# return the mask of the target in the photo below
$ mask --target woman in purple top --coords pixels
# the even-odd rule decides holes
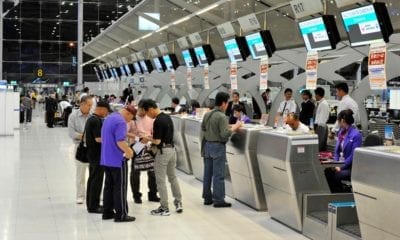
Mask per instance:
[[[234,117],[238,120],[236,121],[240,121],[244,123],[250,123],[251,121],[251,120],[248,116],[244,114],[244,109],[242,105],[238,104],[236,105],[234,105],[233,109]]]
[[[344,180],[351,180],[351,173],[354,150],[362,145],[362,136],[360,132],[353,126],[354,121],[353,112],[350,110],[342,110],[338,115],[337,119],[340,125],[340,129],[338,133],[338,138],[335,149],[334,156],[335,161],[343,161],[344,163],[341,167],[329,168],[325,169],[325,173],[331,192],[344,192],[341,181]]]

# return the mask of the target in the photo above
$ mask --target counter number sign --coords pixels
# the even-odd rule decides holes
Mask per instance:
[[[39,78],[43,78],[45,76],[45,72],[43,68],[38,68],[36,71],[36,77]]]

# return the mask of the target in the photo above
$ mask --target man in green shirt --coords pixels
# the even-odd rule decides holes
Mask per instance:
[[[202,132],[204,143],[202,151],[204,159],[204,168],[203,191],[202,197],[204,198],[204,205],[210,205],[214,203],[214,207],[218,208],[223,207],[231,207],[231,203],[225,202],[225,184],[224,180],[225,176],[226,148],[226,143],[233,132],[237,131],[241,127],[241,123],[239,120],[236,124],[229,126],[227,117],[225,116],[225,112],[228,106],[229,94],[224,92],[219,92],[216,96],[215,101],[216,107],[210,112],[205,115],[202,124]],[[211,182],[213,185],[213,193],[211,190]]]

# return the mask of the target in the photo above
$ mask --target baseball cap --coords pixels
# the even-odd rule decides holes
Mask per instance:
[[[133,115],[136,116],[137,111],[135,107],[131,105],[127,105],[123,108],[125,109]]]

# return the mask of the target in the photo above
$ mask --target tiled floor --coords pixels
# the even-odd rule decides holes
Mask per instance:
[[[179,172],[180,182],[184,199],[184,212],[180,215],[174,213],[168,217],[150,216],[149,211],[159,205],[145,201],[142,205],[134,204],[130,195],[129,200],[130,213],[138,219],[132,223],[115,223],[111,221],[102,221],[100,215],[88,214],[84,205],[75,204],[73,145],[67,134],[67,128],[60,128],[48,129],[43,122],[42,113],[35,112],[32,124],[28,125],[28,129],[16,130],[14,137],[0,137],[0,239],[5,240],[38,240],[109,239],[123,240],[128,239],[160,239],[164,240],[173,239],[205,239],[209,240],[216,239],[220,240],[229,239],[307,239],[301,235],[270,219],[266,212],[258,212],[230,199],[233,204],[232,209],[216,209],[202,205],[201,192],[201,183],[190,176]],[[144,184],[142,192],[147,192]]]

